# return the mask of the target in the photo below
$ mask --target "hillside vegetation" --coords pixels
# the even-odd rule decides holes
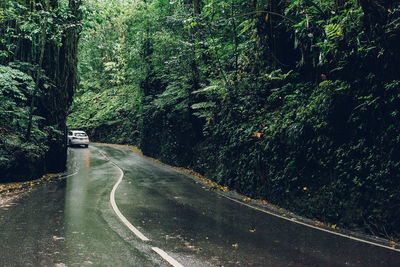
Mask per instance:
[[[84,22],[79,54],[79,69],[80,85],[71,109],[68,123],[71,128],[81,128],[88,131],[93,140],[139,145],[144,153],[170,164],[192,168],[219,183],[251,197],[263,199],[303,215],[343,227],[395,239],[400,237],[400,75],[398,68],[400,61],[400,16],[399,1],[356,0],[342,1],[284,0],[280,1],[258,0],[149,0],[111,1],[87,1],[83,6]]]
[[[24,180],[36,178],[47,172],[59,172],[65,169],[67,153],[66,142],[66,117],[76,85],[77,65],[77,51],[78,35],[80,27],[79,20],[78,1],[70,0],[1,0],[0,5],[0,183],[18,180]]]

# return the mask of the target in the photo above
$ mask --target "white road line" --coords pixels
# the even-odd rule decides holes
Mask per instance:
[[[152,247],[152,251],[153,250],[160,255],[160,256],[174,267],[183,267],[183,265],[182,265],[174,259],[167,254],[166,252],[161,249],[157,247]]]
[[[110,202],[112,206],[112,207],[116,214],[125,225],[138,237],[143,241],[149,241],[149,239],[145,236],[127,220],[120,211],[116,204],[115,199],[115,194],[116,190],[121,182],[124,175],[122,169],[112,162],[111,162],[114,166],[118,168],[121,174],[117,182],[114,186],[111,192],[110,197]]]
[[[135,235],[143,241],[150,241],[147,237],[142,234],[137,228],[132,225],[120,211],[115,201],[115,193],[119,185],[122,181],[124,174],[123,170],[115,163],[110,160],[100,149],[99,153],[103,155],[106,159],[120,171],[120,175],[117,182],[114,186],[111,192],[110,197],[110,202],[114,211],[116,214],[120,219]],[[182,265],[170,256],[164,251],[161,249],[156,247],[152,247],[152,250],[159,254],[160,256],[174,267],[183,267],[183,265]]]
[[[326,229],[311,225],[304,222],[299,221],[276,214],[273,213],[262,209],[242,202],[222,194],[218,193],[219,195],[224,197],[230,200],[238,203],[251,208],[280,218],[299,224],[318,230],[322,231],[339,236],[371,245],[380,247],[400,252],[400,250],[399,249],[377,243],[374,242],[361,239],[351,236],[343,234]]]
[[[118,208],[115,201],[115,192],[121,182],[123,178],[124,174],[121,168],[113,162],[110,161],[114,166],[118,168],[120,172],[120,176],[117,182],[114,186],[111,192],[110,197],[110,201],[112,206],[114,210],[117,215],[126,226],[138,237],[143,241],[148,241],[150,240],[146,237],[136,228],[124,217]],[[161,249],[156,247],[152,247],[153,250],[174,267],[183,267],[183,265],[182,265],[170,256],[164,251]]]

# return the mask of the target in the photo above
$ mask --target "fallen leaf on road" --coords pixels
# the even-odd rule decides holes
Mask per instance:
[[[54,241],[63,240],[66,238],[62,237],[53,236],[53,239]]]

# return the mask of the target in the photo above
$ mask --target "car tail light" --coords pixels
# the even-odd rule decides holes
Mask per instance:
[[[72,137],[72,139],[78,139],[78,137]]]

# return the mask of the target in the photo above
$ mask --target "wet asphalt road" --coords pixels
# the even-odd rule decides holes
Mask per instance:
[[[152,249],[158,247],[183,266],[400,266],[400,252],[370,245],[327,233],[272,216],[231,201],[211,191],[205,190],[201,184],[181,173],[142,157],[126,148],[101,145],[92,145],[89,149],[79,148],[69,149],[68,169],[75,174],[63,180],[41,186],[6,207],[0,208],[0,266],[172,266]],[[120,169],[125,173],[115,193],[115,201],[120,211],[131,224],[150,240],[142,241],[117,216],[110,203],[110,193],[121,175]]]

